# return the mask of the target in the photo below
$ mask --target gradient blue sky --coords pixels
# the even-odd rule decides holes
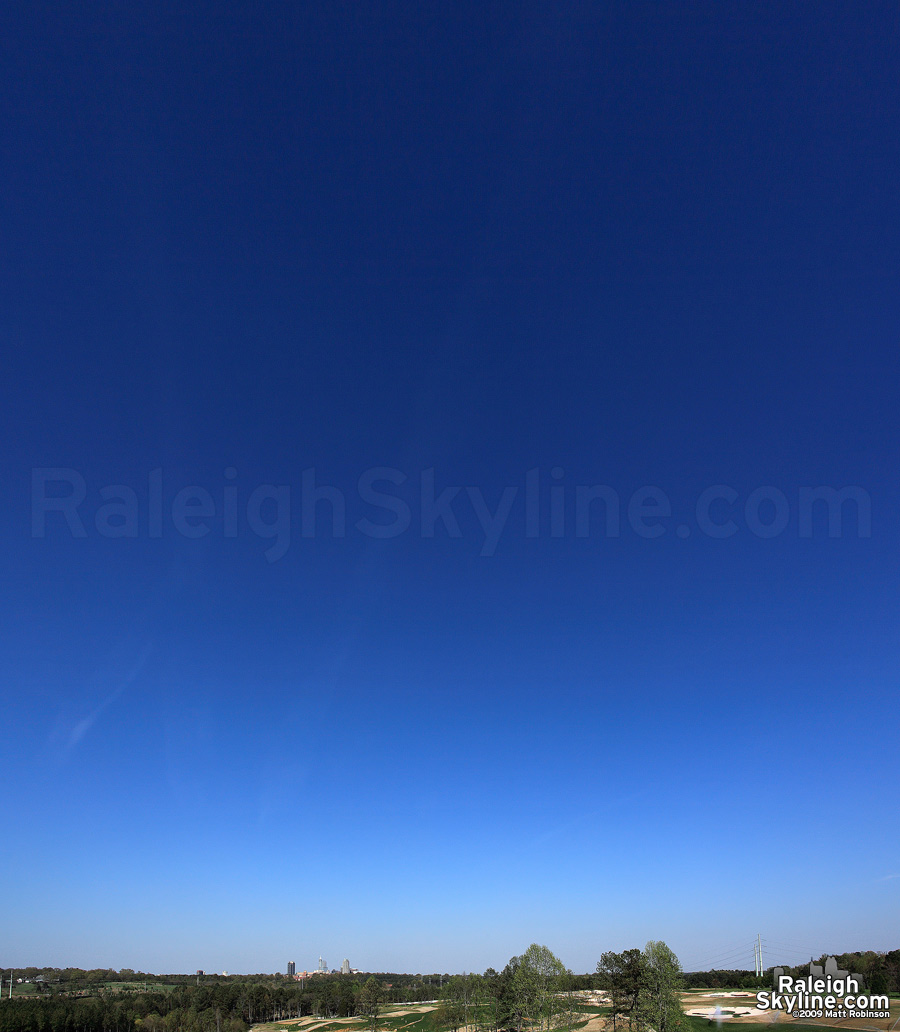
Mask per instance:
[[[575,970],[592,970],[603,951],[664,939],[690,969],[724,958],[752,967],[751,939],[767,937],[767,962],[802,961],[812,952],[897,947],[900,889],[898,785],[898,273],[898,14],[895,4],[276,4],[10,4],[3,9],[2,391],[2,797],[0,964],[265,971],[326,960],[375,970],[480,971],[542,941]],[[868,535],[849,504],[834,538],[819,506],[808,537],[801,530],[803,489],[852,487],[872,513]],[[599,503],[584,537],[576,533],[575,489],[606,484],[621,502],[619,533],[607,533]],[[101,534],[111,484],[132,490],[138,517],[119,538]],[[40,499],[83,482],[82,538]],[[455,487],[451,521],[422,529],[430,476],[436,493]],[[637,523],[627,505],[646,486],[668,501],[672,515]],[[343,533],[324,501],[303,527],[312,476],[347,507]],[[715,484],[734,490],[709,511],[734,534],[714,538],[694,507]],[[507,498],[509,518],[489,549],[476,510]],[[181,490],[208,492],[208,514],[172,515]],[[34,471],[63,468],[68,482],[33,488]],[[360,480],[389,473],[373,486],[393,501],[367,502]],[[551,491],[566,511],[551,524]]]

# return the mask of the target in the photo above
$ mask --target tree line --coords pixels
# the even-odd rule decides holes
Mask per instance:
[[[678,992],[693,986],[733,988],[757,977],[742,971],[694,972],[685,977],[675,954],[663,942],[649,942],[645,948],[603,953],[594,973],[576,976],[545,946],[533,944],[521,955],[512,957],[500,973],[491,968],[482,974],[420,976],[383,973],[365,976],[324,975],[297,982],[282,975],[236,976],[154,976],[128,971],[66,969],[44,994],[3,1000],[0,1004],[0,1032],[246,1032],[253,1024],[312,1015],[327,1018],[362,1016],[371,1032],[377,1031],[386,1003],[439,999],[432,1026],[439,1032],[546,1032],[571,1029],[584,1020],[581,989],[605,989],[610,1032],[682,1032],[686,1025]],[[900,949],[886,953],[852,953],[837,956],[839,965],[864,976],[869,992],[900,992]],[[143,983],[142,991],[120,992],[106,983]],[[20,969],[20,977],[52,976],[55,969]],[[805,964],[789,970],[796,975],[805,973]],[[771,985],[771,972],[760,983]]]
[[[381,974],[360,978],[336,975],[320,976],[297,982],[280,975],[250,976],[153,976],[134,971],[22,969],[21,977],[50,976],[45,994],[4,1000],[0,1008],[0,1032],[246,1032],[253,1024],[312,1015],[327,1018],[360,1016],[376,1032],[385,1003],[401,1000],[439,999],[433,1025],[442,1032],[541,1032],[572,1027],[579,1018],[578,990],[594,987],[595,976],[572,974],[547,947],[533,944],[520,956],[514,956],[500,973],[491,968],[483,974],[421,976]],[[107,983],[142,984],[142,991],[125,992]],[[631,1021],[637,1031],[637,1011],[622,1018]]]
[[[900,949],[886,952],[869,951],[853,952],[834,955],[839,968],[863,975],[867,992],[894,994],[900,993]],[[761,977],[749,971],[730,969],[716,969],[685,973],[684,980],[686,988],[704,988],[717,989],[734,988],[754,990],[771,988],[773,981],[772,969],[768,969]],[[808,975],[808,963],[795,966],[784,966],[785,973],[797,977]],[[809,958],[822,967],[830,954],[824,954],[817,959]]]
[[[299,982],[281,975],[245,976],[145,976],[130,972],[101,972],[113,978],[82,977],[90,973],[71,968],[64,979],[36,984],[40,993],[0,1000],[0,1032],[245,1032],[254,1024],[313,1015],[328,1018],[376,1015],[393,994],[408,999],[434,999],[436,989],[417,976],[404,976],[407,984],[397,984],[390,975],[369,976],[366,980],[337,975],[318,976]],[[21,969],[20,977],[38,977]],[[143,986],[123,990],[122,984]]]

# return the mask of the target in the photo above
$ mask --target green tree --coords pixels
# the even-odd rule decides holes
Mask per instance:
[[[469,1003],[470,989],[467,975],[454,975],[445,986],[443,992],[445,1000],[445,1007],[443,1011],[443,1019],[448,1022],[448,1027],[454,1031],[463,1025],[468,1032],[469,1016]]]
[[[683,984],[681,966],[675,954],[663,942],[649,941],[643,951],[632,949],[619,953],[604,953],[597,967],[601,987],[608,991],[610,1002],[610,1019],[613,1030],[621,1023],[634,1032],[641,1032],[649,1027],[656,1032],[676,1032],[686,1026],[679,994]]]
[[[378,1022],[383,996],[383,989],[380,982],[374,976],[370,976],[360,991],[358,1003],[359,1012],[367,1019],[367,1025],[371,1032],[377,1032]]]
[[[490,966],[482,976],[483,994],[487,1004],[488,1024],[490,1029],[499,1030],[501,1022],[503,987],[502,976]]]
[[[643,951],[646,1007],[649,1019],[656,1032],[674,1032],[684,1025],[684,1017],[679,994],[683,984],[681,965],[677,957],[665,943],[660,941],[649,941]]]
[[[514,1028],[521,1029],[521,1015],[517,1008],[517,1003],[514,992],[515,976],[520,963],[520,957],[514,955],[492,983],[491,988],[493,1000],[493,1009],[494,1026],[496,1030]]]
[[[597,968],[601,988],[608,992],[610,1003],[610,1020],[614,1031],[622,1022],[632,1029],[640,1029],[643,1025],[641,1009],[641,996],[645,989],[644,957],[640,950],[632,949],[620,953],[608,952],[603,954]]]
[[[461,1014],[459,1008],[451,998],[447,997],[441,1001],[436,1010],[434,1019],[438,1028],[447,1032],[457,1032],[461,1023]]]
[[[523,1018],[530,1025],[537,1024],[538,1028],[552,1028],[555,1014],[561,1009],[558,995],[561,979],[567,974],[564,965],[546,946],[532,944],[521,957],[513,978],[513,994],[520,1020],[520,1029]]]

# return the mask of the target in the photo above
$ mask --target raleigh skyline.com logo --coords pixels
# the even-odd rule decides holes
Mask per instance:
[[[839,969],[835,957],[827,957],[824,967],[810,962],[808,977],[795,977],[785,973],[784,968],[775,968],[773,972],[774,990],[764,990],[756,994],[758,1010],[789,1013],[793,1018],[884,1018],[890,1016],[888,995],[861,993],[865,979],[859,974]]]

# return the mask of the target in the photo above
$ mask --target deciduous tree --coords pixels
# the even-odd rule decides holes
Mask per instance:
[[[643,952],[648,1017],[656,1032],[675,1032],[683,1023],[684,1016],[679,995],[682,986],[681,965],[677,957],[665,943],[660,941],[649,941]]]
[[[380,982],[374,976],[370,976],[360,991],[358,1005],[360,1012],[366,1017],[368,1027],[372,1032],[376,1032],[383,996],[383,989]]]

